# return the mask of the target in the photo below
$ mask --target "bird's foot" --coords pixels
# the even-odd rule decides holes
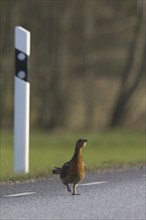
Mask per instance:
[[[72,195],[81,195],[78,193],[72,193]]]

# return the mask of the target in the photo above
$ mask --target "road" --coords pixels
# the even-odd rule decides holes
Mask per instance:
[[[142,220],[146,218],[145,208],[146,206],[146,198],[145,177],[146,179],[145,169],[134,168],[125,170],[99,173],[96,172],[88,173],[82,183],[84,185],[79,185],[77,189],[80,195],[74,196],[68,193],[65,187],[61,182],[58,176],[52,177],[52,176],[45,180],[1,186],[1,217],[0,219],[30,219],[77,219],[91,219],[108,220],[112,219],[121,220],[135,219]]]

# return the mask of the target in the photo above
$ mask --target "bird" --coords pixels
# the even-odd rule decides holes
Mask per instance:
[[[78,184],[84,179],[85,175],[85,165],[82,158],[82,151],[85,146],[86,146],[87,140],[88,139],[78,139],[76,143],[74,153],[70,161],[65,162],[61,168],[59,167],[54,167],[54,169],[52,171],[53,174],[59,174],[62,182],[66,187],[68,191],[69,192],[71,193],[72,192],[72,195],[81,195],[79,194],[78,194],[76,189]],[[73,192],[71,190],[69,184],[73,184]]]

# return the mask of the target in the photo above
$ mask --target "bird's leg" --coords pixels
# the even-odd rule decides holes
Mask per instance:
[[[73,184],[73,191],[72,195],[79,195],[81,194],[77,194],[76,189],[78,184]]]
[[[64,184],[66,185],[68,192],[72,193],[71,192],[71,190],[68,184],[69,183]]]

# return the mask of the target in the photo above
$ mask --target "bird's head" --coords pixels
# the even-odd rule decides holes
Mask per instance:
[[[86,146],[87,140],[88,139],[80,139],[76,142],[76,146],[78,149],[83,148]]]

